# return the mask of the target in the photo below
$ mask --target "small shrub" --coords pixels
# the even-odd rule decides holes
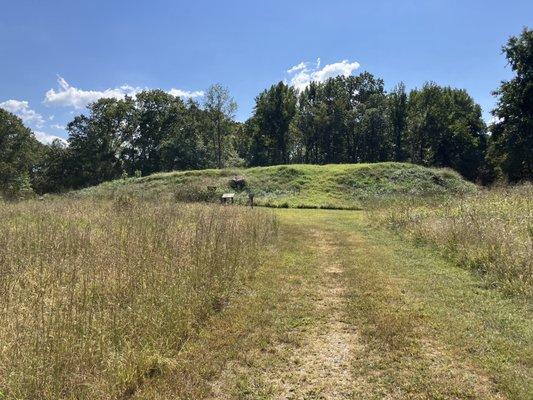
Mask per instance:
[[[119,193],[113,200],[113,204],[114,208],[118,211],[129,210],[134,206],[135,201],[134,197],[130,194],[126,193]]]
[[[234,178],[230,179],[229,183],[230,187],[236,190],[243,190],[246,186],[246,181],[244,177],[240,176],[235,176]]]
[[[174,199],[179,202],[215,202],[218,200],[220,193],[216,189],[209,181],[205,180],[200,180],[198,181],[192,181],[179,184],[176,188],[174,192]]]
[[[29,176],[27,174],[23,174],[9,181],[3,191],[3,197],[7,200],[13,201],[26,200],[35,197],[35,193],[31,185]]]

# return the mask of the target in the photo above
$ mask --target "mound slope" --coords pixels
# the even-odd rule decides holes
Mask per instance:
[[[325,208],[356,209],[370,207],[404,197],[415,198],[436,196],[457,195],[473,192],[477,190],[475,185],[465,180],[457,173],[449,169],[439,169],[404,163],[387,163],[359,164],[308,165],[301,164],[246,168],[213,169],[159,173],[144,177],[123,179],[109,182],[77,192],[79,196],[112,197],[123,195],[152,199],[171,198],[184,202],[207,201],[217,202],[223,192],[236,192],[235,203],[244,204],[248,201],[248,191],[254,193],[255,203],[262,206],[298,208]],[[237,189],[232,186],[232,179],[236,176],[244,178],[246,187]]]

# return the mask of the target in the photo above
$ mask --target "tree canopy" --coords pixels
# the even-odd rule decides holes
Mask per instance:
[[[499,175],[506,177],[511,181],[533,180],[533,30],[525,28],[519,37],[511,37],[502,49],[515,75],[510,81],[502,82],[500,88],[493,93],[498,96],[497,107],[492,111],[495,121],[491,128],[492,135],[490,143],[489,158],[495,167]]]
[[[41,146],[37,141],[30,129],[24,126],[21,119],[9,112],[0,108],[0,193],[9,198],[17,197],[31,191],[29,184],[29,179],[32,172],[32,168],[38,156]]]

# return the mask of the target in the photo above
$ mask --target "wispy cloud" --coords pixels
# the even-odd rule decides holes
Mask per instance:
[[[178,89],[173,88],[168,91],[169,95],[170,94],[177,97],[190,98],[195,98],[204,96],[204,91],[189,91]]]
[[[40,129],[44,124],[45,120],[43,116],[35,111],[29,107],[29,102],[11,99],[0,103],[0,107],[20,117],[25,124],[32,125]]]
[[[57,81],[59,86],[57,90],[52,88],[45,93],[44,104],[54,106],[72,107],[76,109],[80,109],[84,108],[89,104],[103,98],[111,98],[122,99],[126,96],[134,96],[138,93],[147,88],[135,87],[128,85],[124,85],[114,88],[110,88],[103,90],[86,90],[75,87],[69,84],[63,77],[59,76]],[[190,91],[173,88],[167,92],[172,95],[187,98],[194,98],[204,96],[204,91]]]
[[[320,57],[315,63],[306,62],[302,62],[288,69],[287,72],[290,76],[289,83],[297,89],[302,90],[306,88],[312,81],[318,82],[322,82],[330,78],[342,75],[343,76],[349,76],[361,66],[358,62],[350,62],[346,60],[326,65],[320,69],[321,63]]]
[[[37,140],[44,144],[51,144],[54,140],[58,140],[62,143],[66,145],[67,141],[63,138],[40,131],[34,131],[35,136]]]
[[[298,64],[293,66],[287,70],[287,73],[291,74],[301,70],[306,69],[308,63],[304,62],[302,62]]]

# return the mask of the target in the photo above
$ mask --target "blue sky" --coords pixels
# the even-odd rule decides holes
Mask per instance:
[[[495,99],[490,95],[502,79],[507,79],[512,75],[500,49],[510,35],[518,35],[524,26],[533,27],[533,1],[480,1],[476,0],[400,1],[230,1],[168,1],[159,0],[141,1],[109,0],[73,1],[3,0],[0,9],[0,105],[20,115],[44,142],[53,136],[67,137],[64,127],[88,102],[101,96],[120,96],[145,88],[160,88],[178,95],[195,97],[201,102],[201,94],[210,84],[218,82],[228,87],[238,104],[237,119],[244,120],[250,115],[256,94],[279,80],[285,80],[301,87],[310,79],[323,79],[338,74],[353,74],[368,71],[384,79],[387,89],[403,80],[409,89],[430,81],[466,89],[482,107],[487,121]]]

